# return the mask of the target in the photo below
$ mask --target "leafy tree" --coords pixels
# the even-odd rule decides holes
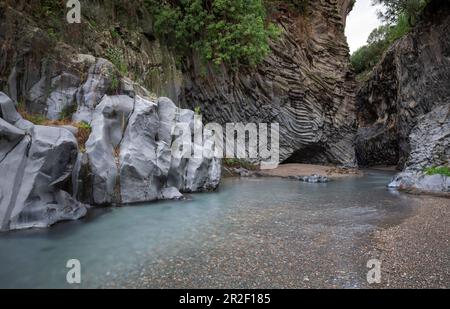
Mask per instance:
[[[194,52],[199,54],[202,59],[207,62],[212,62],[217,65],[224,63],[233,67],[243,64],[252,66],[262,61],[270,51],[269,39],[277,37],[279,29],[266,20],[266,12],[263,0],[146,0],[146,4],[155,17],[154,27],[157,35],[163,39],[182,57],[188,56]]]
[[[429,1],[430,0],[373,0],[373,4],[384,4],[385,10],[379,12],[380,18],[389,24],[396,24],[398,21],[398,17],[402,16],[408,20],[409,26],[413,26],[417,19],[420,13]]]
[[[411,30],[421,12],[428,2],[427,0],[374,0],[374,4],[383,4],[386,10],[380,14],[380,18],[385,22],[385,24],[373,30],[368,39],[366,45],[358,49],[351,57],[351,62],[356,73],[360,74],[370,70],[380,61],[385,51],[398,39],[402,37]]]

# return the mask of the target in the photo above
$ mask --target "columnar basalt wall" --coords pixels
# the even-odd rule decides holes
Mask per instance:
[[[194,56],[187,66],[180,101],[190,108],[200,107],[205,118],[221,124],[231,122],[280,123],[280,155],[282,161],[317,163],[331,163],[351,166],[356,164],[353,143],[356,130],[354,79],[349,63],[349,51],[344,33],[346,17],[351,9],[352,1],[321,0],[311,1],[306,16],[285,11],[277,21],[283,30],[282,37],[271,43],[272,52],[263,63],[252,69],[241,68],[237,73],[224,67],[218,68],[202,65]]]
[[[436,115],[430,114],[437,108],[450,104],[450,3],[446,1],[432,1],[423,14],[422,18],[412,32],[395,43],[386,53],[382,61],[376,66],[368,80],[364,82],[357,95],[357,112],[359,123],[359,130],[356,141],[356,148],[358,160],[361,165],[376,165],[381,164],[398,165],[398,169],[411,168],[418,170],[448,162],[448,150],[443,152],[446,137],[450,132],[445,132],[445,116],[429,132],[427,144],[431,148],[427,150],[435,149],[434,154],[418,151],[419,136],[425,143],[422,132],[426,131],[431,118],[438,122]]]

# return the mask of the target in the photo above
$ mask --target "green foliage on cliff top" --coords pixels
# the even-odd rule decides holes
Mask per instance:
[[[441,175],[450,177],[450,167],[443,166],[445,167],[435,167],[426,169],[425,172],[428,175]]]
[[[426,0],[375,0],[374,3],[381,3],[386,7],[385,11],[379,13],[380,17],[385,23],[385,24],[373,30],[369,37],[366,45],[360,48],[351,55],[351,62],[356,74],[363,75],[370,70],[381,60],[384,53],[394,42],[406,34],[410,32],[412,28],[417,21],[418,17],[426,5],[430,1]]]
[[[416,22],[421,12],[426,5],[430,0],[373,0],[373,4],[381,4],[384,6],[384,10],[379,12],[379,16],[382,20],[388,24],[392,25],[398,23],[400,16],[406,17],[408,22],[409,26],[413,26]]]
[[[261,61],[270,52],[269,39],[277,37],[280,31],[275,25],[267,21],[264,0],[146,0],[146,4],[150,11],[155,17],[154,27],[156,34],[177,51],[182,58],[196,52],[204,62],[211,62],[217,65],[224,64],[234,67],[241,64],[253,66]]]

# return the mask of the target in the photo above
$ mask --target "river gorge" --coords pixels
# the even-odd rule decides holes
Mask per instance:
[[[345,31],[349,15],[362,0],[246,0],[170,1],[135,0],[129,1],[69,1],[76,6],[66,6],[66,1],[36,0],[0,0],[0,197],[0,288],[431,288],[449,288],[450,163],[450,2],[435,0],[406,0],[419,5],[412,14],[408,5],[369,36],[368,43],[351,55]],[[354,55],[372,49],[375,43],[383,45],[379,55],[369,55],[370,67],[358,73]]]

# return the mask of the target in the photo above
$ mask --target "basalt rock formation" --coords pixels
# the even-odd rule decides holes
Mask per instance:
[[[35,227],[46,227],[62,220],[77,219],[85,215],[88,207],[75,200],[69,193],[72,170],[76,163],[78,150],[76,138],[69,130],[62,128],[39,126],[35,126],[25,121],[15,110],[14,103],[4,94],[0,92],[1,117],[0,122],[0,169],[2,176],[0,180],[0,230],[17,229]]]
[[[127,1],[85,1],[82,5],[83,18],[81,24],[69,24],[65,21],[66,1],[52,1],[2,0],[0,4],[0,90],[8,94],[14,101],[22,103],[29,112],[40,113],[51,119],[58,119],[65,106],[97,104],[101,98],[97,95],[87,96],[92,89],[111,94],[118,94],[133,87],[130,80],[123,81],[121,76],[128,76],[135,82],[158,96],[166,96],[177,102],[182,75],[176,70],[174,56],[154,37],[152,27],[152,18],[141,0]],[[75,93],[80,83],[85,85],[83,89]],[[98,81],[99,77],[107,77],[101,85]]]
[[[59,221],[78,219],[86,214],[88,208],[87,204],[95,205],[127,204],[167,199],[177,199],[184,198],[180,192],[197,192],[217,189],[221,175],[220,159],[202,157],[174,156],[172,148],[173,139],[180,137],[171,135],[173,127],[183,123],[189,127],[194,126],[194,112],[177,108],[169,98],[160,98],[156,103],[138,96],[133,98],[124,95],[110,96],[105,95],[92,112],[92,131],[86,144],[86,151],[81,151],[73,130],[65,126],[49,126],[35,125],[25,120],[17,113],[14,102],[0,91],[0,173],[4,176],[0,181],[0,230],[7,230],[49,226]],[[213,151],[214,142],[212,137],[194,145],[202,151]],[[192,136],[188,134],[186,142],[192,142]]]
[[[346,18],[353,2],[345,0],[310,1],[307,16],[287,11],[281,12],[278,22],[283,31],[282,36],[271,44],[272,53],[266,58],[264,62],[253,69],[242,68],[237,72],[224,68],[204,67],[194,56],[185,70],[185,77],[180,99],[182,103],[191,108],[200,107],[205,118],[210,122],[225,123],[280,123],[280,159],[289,162],[322,163],[332,163],[351,166],[355,164],[355,159],[353,143],[356,127],[354,103],[354,79],[349,63],[349,52],[344,32]]]
[[[395,43],[385,54],[383,59],[375,68],[368,80],[364,82],[357,95],[357,113],[360,128],[356,140],[356,151],[359,164],[367,166],[383,164],[398,165],[399,169],[417,170],[447,164],[449,159],[448,140],[449,131],[445,123],[446,108],[441,106],[449,105],[450,98],[450,3],[446,1],[432,1],[425,10],[421,20],[412,32]],[[439,116],[435,115],[438,111],[443,114]]]
[[[428,168],[450,166],[450,3],[446,1],[431,1],[423,13],[421,19],[412,32],[399,40],[386,52],[383,59],[375,68],[370,77],[362,86],[357,95],[357,113],[360,126],[356,141],[356,151],[358,160],[361,165],[369,165],[387,164],[396,165],[404,171],[393,179],[390,187],[421,192],[446,193],[450,192],[450,179],[444,175],[433,175],[425,172]]]
[[[54,2],[44,10],[41,1],[7,1],[0,2],[0,92],[1,111],[0,116],[0,171],[4,176],[0,184],[0,230],[6,230],[49,226],[59,221],[77,219],[85,215],[89,206],[139,203],[165,199],[182,199],[182,192],[210,191],[217,188],[221,175],[221,163],[219,159],[174,156],[172,142],[180,137],[171,131],[181,122],[192,128],[197,120],[193,111],[179,108],[168,98],[157,98],[159,93],[166,93],[175,99],[178,95],[177,88],[178,79],[173,56],[152,35],[150,17],[139,1],[109,4],[95,1],[83,4],[85,15],[82,24],[68,25],[60,22],[55,14],[64,13],[60,2]],[[214,140],[206,136],[204,141],[195,141],[192,146],[203,152],[214,147]],[[183,131],[183,137],[192,142],[192,136]],[[125,16],[127,27],[119,20]],[[62,30],[55,30],[55,25],[61,25]]]
[[[410,136],[410,153],[405,171],[395,177],[389,186],[393,188],[397,188],[419,192],[425,192],[442,193],[450,195],[450,177],[438,174],[434,175],[426,173],[427,168],[436,167],[449,166],[450,162],[450,103],[438,106],[430,112],[418,118],[418,123],[412,130]]]

